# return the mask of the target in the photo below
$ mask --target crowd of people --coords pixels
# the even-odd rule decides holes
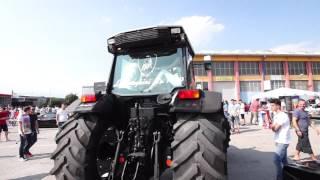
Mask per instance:
[[[54,108],[48,107],[43,107],[41,108],[29,106],[12,108],[12,107],[6,108],[8,107],[0,107],[0,142],[2,135],[2,131],[4,132],[6,141],[9,141],[8,133],[8,127],[9,121],[17,122],[17,125],[20,142],[19,151],[19,161],[25,161],[34,155],[30,152],[30,148],[37,142],[37,134],[40,134],[38,120],[38,115],[45,114],[51,112],[56,113],[56,123],[58,127],[62,126],[64,122],[66,122],[68,118],[68,114],[66,110],[66,105],[62,103],[61,108],[55,107]],[[11,124],[15,125],[16,123]]]
[[[233,99],[229,101],[225,100],[223,103],[223,108],[225,117],[229,120],[232,132],[238,134],[240,133],[240,126],[251,125],[259,125],[259,126],[267,129],[271,129],[273,112],[271,110],[271,105],[270,101],[264,101],[266,100],[261,101],[260,99],[255,99],[251,102],[248,104],[242,101],[241,99],[237,101]],[[281,110],[285,110],[285,104],[283,101],[279,101],[281,102]]]
[[[282,170],[284,165],[288,164],[287,157],[287,149],[291,141],[291,137],[290,128],[294,129],[298,139],[296,146],[296,151],[292,160],[299,161],[301,152],[309,154],[311,160],[316,161],[319,159],[314,155],[309,138],[309,125],[315,130],[318,135],[320,135],[320,129],[316,127],[314,121],[311,121],[309,114],[306,110],[306,101],[302,99],[299,99],[297,106],[292,112],[286,111],[286,107],[284,102],[277,99],[271,99],[268,101],[261,101],[258,99],[253,100],[249,105],[239,100],[238,102],[232,98],[230,102],[224,100],[223,110],[224,108],[224,113],[230,124],[232,133],[240,133],[240,125],[246,125],[246,120],[245,116],[246,114],[250,115],[250,125],[259,125],[262,127],[271,129],[274,133],[275,149],[274,162],[276,169],[278,180],[282,180]],[[292,115],[288,116],[290,112]]]

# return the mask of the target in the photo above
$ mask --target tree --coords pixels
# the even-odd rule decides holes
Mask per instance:
[[[65,103],[68,105],[69,105],[73,102],[78,99],[78,96],[75,94],[69,93],[71,94],[66,95],[65,99]]]
[[[59,108],[64,101],[64,99],[63,98],[59,98],[52,97],[48,98],[47,102],[48,106],[53,107],[58,106]]]

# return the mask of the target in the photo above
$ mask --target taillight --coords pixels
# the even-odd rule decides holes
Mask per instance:
[[[96,96],[94,95],[82,95],[81,100],[82,103],[85,103],[96,102]]]
[[[83,103],[87,103],[96,102],[96,98],[94,90],[94,87],[92,86],[85,86],[82,88],[82,92],[81,101]]]
[[[123,165],[124,164],[126,160],[124,156],[122,155],[120,155],[118,160],[121,165]]]
[[[198,90],[194,90],[195,89],[191,90],[179,90],[178,94],[178,98],[181,99],[199,99],[200,97],[200,91]]]
[[[167,156],[166,162],[166,166],[169,167],[173,166],[172,165],[172,160],[171,156]]]

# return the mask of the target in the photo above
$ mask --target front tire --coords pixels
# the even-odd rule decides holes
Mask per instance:
[[[173,152],[173,162],[172,166],[173,174],[173,179],[178,180],[194,180],[203,179],[207,180],[218,179],[226,179],[226,160],[225,144],[226,134],[221,127],[221,123],[210,121],[205,117],[200,115],[189,115],[179,116],[177,122],[174,126],[174,134],[175,132],[174,140],[171,145]]]

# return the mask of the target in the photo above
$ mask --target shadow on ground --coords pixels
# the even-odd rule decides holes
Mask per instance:
[[[229,180],[268,180],[275,179],[275,168],[273,162],[273,152],[264,152],[256,150],[255,145],[250,148],[243,149],[239,149],[233,145],[228,148],[228,170]]]
[[[40,180],[45,177],[48,176],[48,173],[42,173],[40,174],[39,174],[28,176],[21,177],[13,179],[9,179],[12,180]]]
[[[9,155],[7,156],[0,156],[0,159],[9,158],[18,157],[13,155]]]
[[[41,154],[34,154],[32,158],[29,159],[31,160],[35,160],[39,159],[48,158],[51,156],[51,153],[45,153]]]

